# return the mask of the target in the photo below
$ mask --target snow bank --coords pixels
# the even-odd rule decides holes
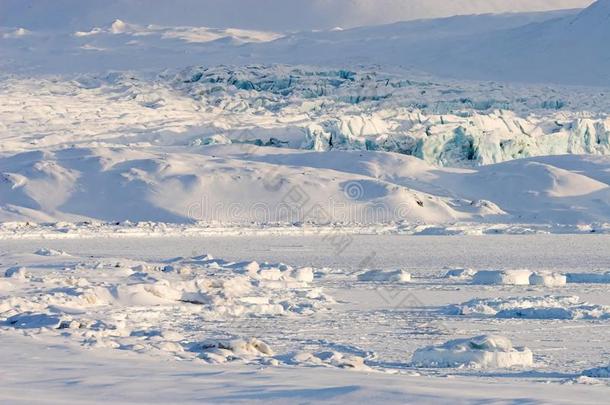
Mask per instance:
[[[447,306],[442,312],[452,315],[481,316],[492,316],[498,318],[547,319],[610,319],[610,306],[598,305],[583,302],[578,296],[555,296],[550,295],[539,297],[517,297],[482,299],[474,299],[461,304]]]
[[[533,353],[527,348],[515,348],[510,340],[504,336],[485,335],[472,338],[452,340],[438,346],[430,346],[416,350],[411,362],[418,367],[456,367],[491,368],[528,367],[533,365]]]
[[[403,270],[396,270],[392,271],[382,270],[371,270],[358,275],[357,277],[358,281],[371,282],[384,282],[403,283],[407,283],[411,281],[411,274]]]

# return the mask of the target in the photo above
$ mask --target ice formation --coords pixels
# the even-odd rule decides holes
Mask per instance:
[[[508,338],[501,336],[486,335],[470,338],[452,340],[438,346],[430,346],[416,350],[411,362],[418,367],[456,367],[489,368],[528,367],[533,366],[533,353],[527,348],[516,348]]]
[[[514,297],[502,298],[474,299],[467,302],[455,305],[450,305],[443,309],[444,313],[452,315],[475,316],[489,316],[500,318],[545,319],[578,319],[601,320],[610,319],[610,307],[588,303],[575,296],[553,296],[549,295],[537,297]]]
[[[521,269],[519,270],[486,270],[478,271],[474,276],[472,280],[473,284],[496,285],[530,285],[530,277],[532,274],[531,270]]]
[[[360,274],[356,277],[359,281],[370,282],[385,282],[402,283],[406,283],[411,281],[411,274],[403,270],[386,271],[380,270],[371,270]]]

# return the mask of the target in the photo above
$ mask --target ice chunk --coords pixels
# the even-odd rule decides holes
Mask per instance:
[[[532,272],[529,270],[521,269],[523,270],[492,270],[478,271],[473,278],[473,284],[494,285],[529,285]]]
[[[204,342],[197,347],[201,349],[200,357],[205,360],[212,363],[223,363],[235,360],[248,360],[256,358],[265,357],[274,355],[273,350],[264,342],[255,338],[247,340],[238,339],[223,341],[212,341]]]
[[[605,284],[610,283],[610,271],[605,273],[570,273],[566,274],[568,283],[580,283],[601,284]]]
[[[11,267],[5,271],[5,277],[21,281],[25,281],[27,277],[26,269],[23,267]]]
[[[293,269],[292,276],[296,281],[304,282],[308,283],[313,281],[314,277],[314,273],[312,268],[310,267],[303,267],[305,268],[301,268],[294,270]]]
[[[515,348],[507,337],[492,335],[484,335],[472,338],[452,340],[438,346],[430,346],[416,350],[412,360],[413,364],[420,367],[461,367],[465,366],[477,368],[506,368],[516,366],[528,367],[533,365],[533,353],[527,348]]]
[[[474,270],[469,268],[464,269],[460,268],[461,269],[454,269],[450,270],[445,274],[445,278],[452,279],[463,280],[467,280],[472,278],[472,277],[478,272]]]
[[[62,321],[60,317],[54,315],[35,313],[28,312],[26,313],[18,314],[8,318],[6,323],[18,329],[47,328],[58,329]]]
[[[584,376],[594,378],[610,378],[610,364],[609,366],[593,368],[588,370],[585,370],[583,373]]]
[[[608,306],[590,304],[582,301],[576,296],[548,296],[539,297],[516,297],[481,299],[474,299],[461,304],[448,306],[442,312],[452,315],[489,316],[494,316],[498,318],[552,319],[610,319],[610,307]]]
[[[530,275],[529,281],[531,285],[539,285],[551,287],[562,286],[566,285],[567,277],[562,274],[550,272],[537,272]]]
[[[386,271],[384,270],[372,270],[358,275],[357,279],[360,281],[381,282],[385,282],[406,283],[411,281],[411,274],[403,270]]]
[[[67,256],[66,252],[58,250],[43,248],[41,248],[35,252],[35,254],[43,256]]]

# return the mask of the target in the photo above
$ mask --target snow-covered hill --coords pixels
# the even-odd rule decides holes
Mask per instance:
[[[119,147],[61,149],[51,152],[27,152],[0,159],[0,220],[45,222],[94,220],[109,221],[155,221],[181,223],[202,222],[228,225],[257,223],[372,224],[399,222],[414,224],[445,224],[459,222],[557,224],[580,224],[610,221],[610,181],[604,174],[610,170],[610,158],[575,157],[571,156],[520,160],[473,169],[440,169],[413,157],[383,152],[340,151],[321,153],[238,145],[170,149]]]

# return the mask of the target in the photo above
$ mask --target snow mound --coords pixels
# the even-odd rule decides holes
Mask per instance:
[[[532,275],[532,271],[525,269],[521,269],[519,270],[490,270],[478,271],[474,276],[472,280],[473,284],[492,285],[530,285],[530,276]]]
[[[411,281],[411,274],[403,270],[396,270],[392,271],[382,270],[371,270],[360,274],[357,277],[358,281],[369,282],[382,282],[403,283],[407,283]]]
[[[527,348],[515,348],[510,340],[504,336],[484,335],[471,338],[452,340],[438,346],[430,346],[416,350],[411,362],[418,367],[457,367],[490,368],[528,367],[533,365],[533,353]]]
[[[538,297],[517,297],[482,299],[474,299],[461,304],[450,305],[443,309],[444,313],[451,315],[482,316],[489,316],[500,318],[543,319],[610,319],[610,306],[596,305],[581,301],[577,296],[549,296]]]

